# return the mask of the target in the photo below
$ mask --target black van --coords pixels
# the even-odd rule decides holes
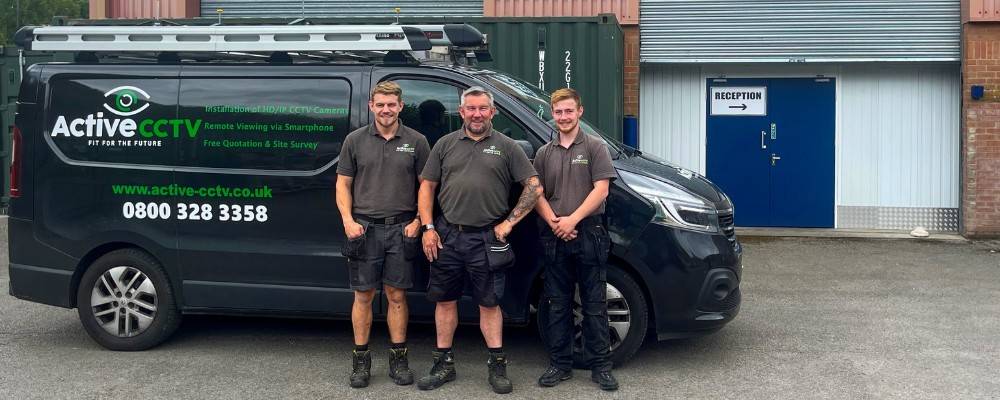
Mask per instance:
[[[18,298],[78,310],[82,324],[95,341],[113,350],[142,350],[164,341],[178,327],[182,314],[222,314],[349,318],[353,297],[341,248],[346,239],[334,199],[337,157],[345,134],[372,121],[366,105],[369,88],[383,80],[396,81],[404,90],[403,123],[424,133],[431,142],[461,126],[458,107],[461,90],[473,85],[485,86],[496,94],[495,129],[519,141],[530,155],[554,135],[546,93],[507,74],[448,62],[389,61],[356,57],[318,61],[313,57],[228,55],[212,60],[143,55],[104,58],[80,52],[75,62],[36,64],[25,71],[18,101],[13,138],[9,219],[10,294]],[[585,131],[606,140],[621,178],[613,182],[605,213],[612,240],[607,294],[614,362],[621,364],[635,353],[649,333],[661,340],[712,333],[733,319],[739,311],[742,250],[734,231],[732,202],[706,178],[622,145],[582,122]],[[524,325],[546,314],[535,310],[541,288],[536,221],[526,220],[511,235],[519,263],[511,270],[502,306],[507,324]],[[428,265],[419,265],[409,297],[411,320],[432,322],[434,306],[424,298]],[[476,305],[467,298],[459,303],[464,322],[478,322]],[[386,316],[385,299],[376,299],[376,318]]]

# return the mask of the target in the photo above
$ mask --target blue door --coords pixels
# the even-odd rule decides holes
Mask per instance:
[[[735,223],[740,226],[775,227],[834,227],[835,154],[835,80],[831,78],[771,78],[767,79],[708,79],[707,84],[707,142],[706,157],[707,175],[729,195],[737,210]]]

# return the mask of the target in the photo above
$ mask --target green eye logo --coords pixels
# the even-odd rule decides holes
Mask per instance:
[[[149,105],[148,101],[150,98],[149,94],[137,87],[131,86],[119,86],[105,93],[104,96],[109,100],[111,104],[105,102],[104,108],[114,114],[121,116],[132,116],[146,109]]]

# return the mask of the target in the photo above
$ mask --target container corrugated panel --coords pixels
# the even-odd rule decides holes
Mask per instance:
[[[960,54],[961,7],[959,0],[838,0],[816,1],[766,0],[642,0],[641,5],[641,61],[672,63],[735,62],[910,61],[958,61]]]
[[[605,13],[614,13],[621,25],[637,25],[639,21],[639,0],[499,0],[484,0],[484,15],[490,17],[547,17],[570,16],[594,16]]]
[[[403,24],[469,23],[488,36],[490,52],[494,61],[481,63],[481,67],[509,73],[550,92],[562,87],[570,86],[579,91],[586,106],[585,119],[613,137],[621,139],[623,114],[623,41],[622,30],[613,14],[604,14],[596,17],[508,18],[469,17],[403,17],[398,20]],[[320,24],[385,24],[396,22],[396,18],[311,18],[312,23]],[[223,24],[288,24],[289,18],[234,18],[223,20]],[[539,38],[543,44],[544,58],[540,59]],[[181,24],[191,24],[191,20],[173,20]],[[208,23],[204,18],[194,22]]]
[[[456,0],[450,1],[428,0],[399,0],[387,1],[383,0],[369,1],[325,0],[201,0],[201,17],[217,17],[216,10],[222,8],[224,17],[329,17],[352,16],[395,16],[394,8],[400,8],[400,15],[408,17],[425,16],[483,16],[483,0]]]
[[[197,16],[197,0],[107,0],[104,18],[127,19],[158,18],[185,18]]]

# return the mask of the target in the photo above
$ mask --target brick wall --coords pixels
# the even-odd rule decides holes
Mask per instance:
[[[963,234],[968,237],[1000,237],[1000,23],[995,22],[964,23],[963,30],[963,162]],[[974,85],[985,86],[985,96],[980,100],[972,100],[970,88]]]
[[[624,62],[624,78],[623,82],[624,108],[624,114],[638,116],[639,114],[639,28],[636,24],[629,26],[623,26]]]

